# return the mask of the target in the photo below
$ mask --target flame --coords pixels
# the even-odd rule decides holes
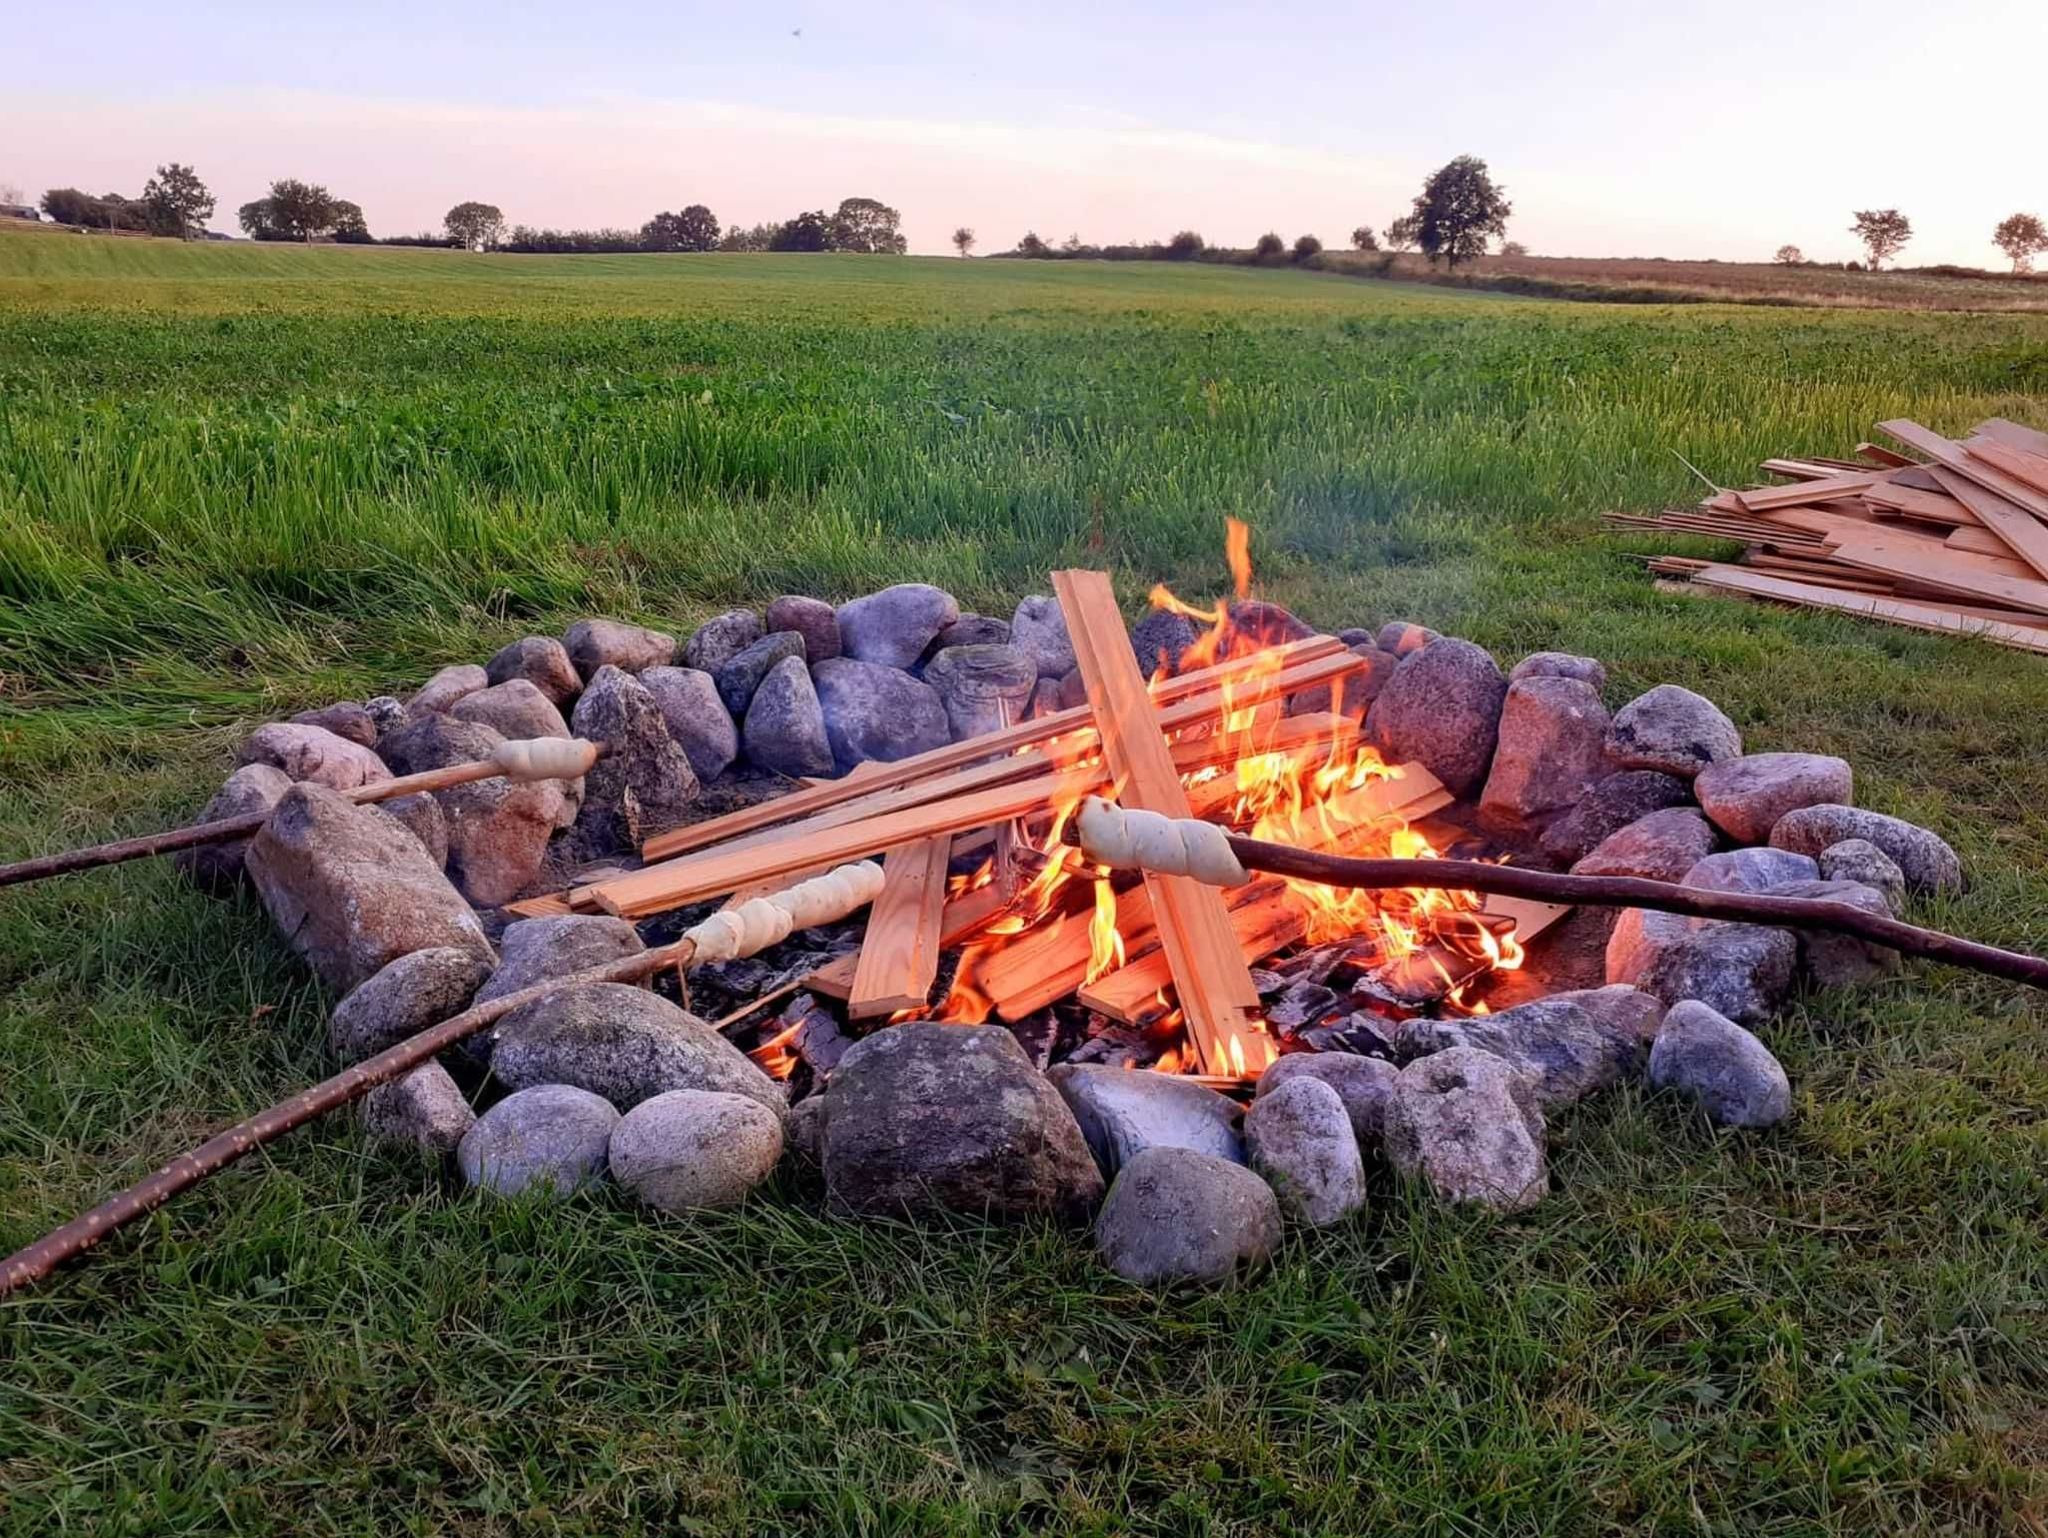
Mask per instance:
[[[1250,593],[1252,576],[1250,553],[1250,529],[1248,524],[1236,518],[1226,518],[1226,558],[1233,580],[1235,595],[1239,602],[1247,599]]]
[[[1085,981],[1091,983],[1108,972],[1125,964],[1127,953],[1125,941],[1116,924],[1117,905],[1113,887],[1107,878],[1098,878],[1094,883],[1094,908],[1089,927],[1090,961]]]

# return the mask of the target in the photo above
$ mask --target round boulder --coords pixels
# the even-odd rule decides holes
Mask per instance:
[[[1963,886],[1961,863],[1953,848],[1933,832],[1898,818],[1845,805],[1825,804],[1802,808],[1787,814],[1771,829],[1770,842],[1776,847],[1814,856],[1847,839],[1861,839],[1879,849],[1898,866],[1910,892],[1959,891]]]
[[[350,701],[337,703],[298,713],[291,718],[294,723],[316,726],[366,748],[375,748],[379,728],[374,717],[364,704]]]
[[[1398,1070],[1391,1062],[1346,1052],[1295,1052],[1280,1057],[1263,1071],[1254,1090],[1255,1101],[1295,1078],[1307,1077],[1319,1080],[1335,1091],[1344,1105],[1360,1149],[1377,1148],[1383,1136],[1386,1108]]]
[[[1597,659],[1552,651],[1532,653],[1514,666],[1509,675],[1510,684],[1529,677],[1552,676],[1574,679],[1587,684],[1597,692],[1604,689],[1607,675],[1604,665]]]
[[[1896,862],[1873,844],[1864,839],[1847,839],[1823,849],[1817,858],[1819,874],[1825,880],[1857,882],[1877,890],[1885,897],[1889,910],[1895,914],[1903,911],[1906,899],[1905,875]]]
[[[569,728],[554,700],[536,682],[519,676],[464,697],[447,712],[451,719],[475,722],[491,727],[507,740],[570,737]]]
[[[1442,1199],[1507,1211],[1534,1205],[1546,1194],[1548,1177],[1544,1122],[1530,1077],[1500,1057],[1470,1046],[1457,1046],[1413,1061],[1397,1077],[1387,1113],[1385,1148],[1389,1164],[1402,1175],[1421,1179]]]
[[[712,781],[729,767],[739,753],[739,729],[732,715],[726,710],[712,675],[689,667],[658,667],[645,670],[638,677],[658,707],[670,736],[684,752],[700,782]]]
[[[254,763],[238,767],[215,793],[196,820],[200,824],[231,818],[269,813],[294,783],[283,771],[268,764]],[[199,889],[219,896],[229,894],[244,878],[244,856],[249,843],[248,837],[224,842],[194,846],[176,851],[171,858],[175,869]]]
[[[725,663],[764,634],[762,618],[751,610],[739,609],[716,615],[699,626],[685,646],[683,661],[688,667],[714,676]],[[779,626],[775,628],[800,629],[796,626]]]
[[[1020,601],[1010,622],[1008,640],[1033,663],[1037,676],[1057,678],[1076,668],[1077,659],[1062,607],[1054,597],[1034,594]]]
[[[374,1087],[362,1102],[362,1121],[366,1132],[379,1140],[408,1144],[438,1155],[453,1154],[478,1118],[446,1069],[431,1060],[398,1079]]]
[[[1694,780],[1694,794],[1710,819],[1738,844],[1761,844],[1781,817],[1794,810],[1823,803],[1849,803],[1853,798],[1853,773],[1847,761],[1830,755],[1779,752],[1748,755],[1708,765]]]
[[[490,680],[485,669],[477,664],[464,663],[451,665],[438,670],[406,704],[407,711],[415,714],[444,712],[460,699],[489,686]]]
[[[743,717],[755,691],[772,667],[788,658],[806,659],[803,635],[793,631],[779,631],[766,634],[734,655],[716,672],[715,679],[719,698],[733,717]]]
[[[1155,610],[1131,628],[1130,640],[1142,672],[1149,678],[1161,673],[1171,677],[1180,671],[1183,658],[1200,636],[1193,623],[1183,615],[1167,610]]]
[[[837,612],[843,656],[858,661],[903,669],[913,666],[938,633],[960,617],[960,609],[953,596],[930,584],[912,583],[897,585],[841,605]]]
[[[1419,762],[1456,795],[1469,796],[1480,788],[1490,767],[1508,685],[1496,663],[1482,648],[1462,639],[1440,638],[1407,655],[1371,707],[1366,724],[1368,737],[1389,763]]]
[[[1243,1165],[1193,1150],[1162,1146],[1139,1153],[1120,1171],[1097,1220],[1095,1235],[1098,1253],[1113,1273],[1140,1286],[1225,1282],[1268,1258],[1282,1238],[1280,1206],[1270,1185]]]
[[[791,656],[773,666],[755,691],[741,732],[747,758],[761,768],[793,778],[832,774],[834,758],[819,695],[802,660]],[[837,666],[838,659],[820,666]]]
[[[1765,1128],[1785,1120],[1791,1109],[1790,1084],[1781,1063],[1755,1036],[1702,1002],[1688,1000],[1673,1004],[1658,1032],[1650,1054],[1649,1079],[1654,1087],[1674,1090],[1697,1102],[1710,1119],[1719,1125],[1744,1128]]]
[[[352,1065],[468,1008],[491,971],[491,958],[475,948],[442,946],[412,952],[395,958],[346,996],[330,1014],[328,1048],[339,1062]]]
[[[1597,692],[1590,684],[1567,677],[1539,673],[1509,684],[1499,722],[1496,751],[1480,800],[1481,816],[1494,827],[1517,832],[1531,831],[1577,804],[1609,771],[1603,749],[1609,718]]]
[[[1539,842],[1545,856],[1566,867],[1585,857],[1610,836],[1654,812],[1691,804],[1692,798],[1688,782],[1659,771],[1631,770],[1611,773],[1594,785],[1581,800],[1545,829]]]
[[[1653,688],[1615,713],[1607,735],[1606,752],[1618,769],[1652,769],[1690,780],[1709,765],[1742,756],[1742,737],[1732,721],[1709,699],[1681,687],[1667,684]]]
[[[318,726],[296,723],[274,723],[258,728],[243,744],[237,756],[238,765],[264,764],[280,771],[293,782],[317,784],[333,790],[346,791],[392,779],[392,771],[374,751]]]
[[[1064,1063],[1051,1068],[1046,1075],[1071,1110],[1104,1176],[1112,1178],[1125,1163],[1149,1147],[1186,1147],[1240,1164],[1245,1156],[1238,1130],[1238,1109],[1232,1102],[1208,1087],[1174,1075],[1082,1063]]]
[[[529,636],[508,644],[490,659],[485,669],[489,683],[496,687],[517,679],[532,683],[559,710],[568,707],[582,688],[582,680],[561,641],[551,637]]]
[[[533,1189],[563,1197],[598,1179],[606,1168],[609,1139],[621,1116],[600,1096],[569,1085],[552,1083],[530,1087],[506,1097],[476,1120],[461,1139],[457,1152],[459,1168],[470,1185],[510,1197]]]
[[[946,707],[933,687],[895,668],[847,656],[821,663],[810,672],[833,765],[842,774],[869,760],[893,761],[947,745],[952,739]]]
[[[1245,1117],[1245,1141],[1251,1167],[1268,1181],[1288,1215],[1311,1226],[1327,1226],[1363,1209],[1366,1199],[1363,1160],[1345,1105],[1334,1088],[1318,1079],[1298,1074],[1254,1100]]]
[[[700,793],[699,782],[687,756],[669,733],[661,711],[648,689],[632,674],[609,663],[595,669],[574,710],[573,725],[577,737],[606,744],[606,752],[584,777],[584,800],[576,819],[577,832],[589,851],[637,848],[646,835],[677,826]]]
[[[1570,868],[1573,875],[1627,877],[1676,882],[1711,852],[1717,840],[1714,830],[1701,813],[1690,806],[1676,806],[1649,813],[1602,840],[1599,844]]]
[[[765,614],[766,632],[795,632],[803,638],[806,660],[813,664],[841,655],[842,649],[836,613],[832,605],[811,597],[796,595],[782,595],[769,604]]]
[[[935,654],[925,667],[922,681],[940,697],[954,741],[987,734],[1023,719],[1038,675],[1031,660],[1017,647],[1000,645],[949,646]]]
[[[589,683],[602,668],[609,666],[634,674],[647,667],[668,665],[675,659],[676,641],[671,635],[640,626],[607,619],[588,619],[573,624],[561,637],[564,650],[581,677]]]
[[[735,1206],[772,1172],[782,1153],[784,1137],[780,1118],[751,1099],[727,1093],[682,1089],[652,1097],[629,1110],[613,1129],[609,1144],[609,1164],[613,1180],[642,1203],[663,1212],[677,1214]]]

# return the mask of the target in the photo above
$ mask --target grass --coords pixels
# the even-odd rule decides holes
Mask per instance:
[[[1616,696],[1669,679],[1720,699],[1754,744],[1848,755],[1865,804],[1926,820],[1959,845],[1975,885],[1922,918],[2011,945],[2048,946],[2048,668],[1972,643],[1656,593],[1595,517],[1698,495],[1693,471],[1738,485],[1768,453],[1837,453],[1895,414],[1953,430],[1991,413],[2048,424],[2048,319],[1548,304],[1278,271],[835,258],[472,258],[450,253],[233,248],[16,236],[0,246],[0,858],[188,817],[250,724],[300,706],[379,691],[590,611],[689,623],[791,589],[833,597],[920,577],[1000,613],[1062,562],[1108,566],[1132,602],[1153,579],[1214,593],[1223,514],[1249,518],[1266,593],[1331,627],[1412,616],[1512,655],[1557,646],[1608,658]],[[1719,1137],[1672,1100],[1625,1090],[1560,1119],[1553,1199],[1504,1224],[1445,1212],[1380,1179],[1368,1219],[1306,1239],[1240,1291],[1156,1298],[1117,1284],[1056,1230],[837,1224],[797,1181],[732,1216],[654,1224],[610,1197],[550,1209],[470,1200],[441,1170],[374,1150],[338,1119],[217,1180],[0,1316],[0,1526],[20,1532],[1667,1533],[2034,1532],[2047,1520],[2048,1087],[2038,998],[1949,971],[1915,968],[1895,984],[1804,999],[1767,1032],[1796,1085],[1793,1123],[1769,1137]],[[0,1248],[13,1248],[221,1124],[318,1076],[325,1003],[249,904],[208,904],[149,866],[0,894]]]

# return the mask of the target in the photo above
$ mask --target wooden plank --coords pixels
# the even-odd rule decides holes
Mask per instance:
[[[1870,471],[1801,482],[1789,486],[1745,489],[1736,492],[1735,496],[1743,508],[1752,513],[1760,513],[1780,508],[1800,506],[1861,493],[1878,480],[1884,472]]]
[[[1972,457],[1983,461],[2036,491],[2048,492],[2048,456],[2031,453],[1990,438],[1974,438],[1965,442],[1965,447]]]
[[[1999,605],[2048,615],[2048,582],[2039,581],[2023,564],[1999,558],[1947,551],[1943,546],[1938,554],[1927,552],[1922,541],[1909,544],[1873,537],[1843,540],[1835,549],[1835,560],[1859,569],[1882,572],[1905,581],[1972,600],[1991,600]]]
[[[1865,493],[1865,501],[1872,509],[1953,527],[1978,526],[1979,520],[1962,503],[1944,493],[1917,490],[1893,484],[1879,483]]]
[[[1714,565],[1695,573],[1689,583],[1673,584],[1681,589],[1709,589],[1806,608],[1825,609],[1920,629],[1976,637],[2014,648],[2048,654],[2048,628],[2021,626],[1976,618],[1952,608],[1913,601],[1843,592],[1807,583],[1786,580],[1732,566]]]
[[[2048,515],[2048,493],[2039,492],[1966,453],[1962,447],[1906,419],[1880,423],[1879,429],[1929,456],[1945,469],[1933,472],[1941,488],[1964,503],[1985,525],[2001,536],[2036,573],[2048,578],[2048,531],[2037,520]]]
[[[883,888],[871,906],[847,1011],[851,1019],[870,1019],[924,1006],[938,973],[943,908],[952,840],[949,835],[937,835],[894,848],[885,859]]]
[[[963,943],[1002,913],[1008,901],[993,885],[985,885],[949,898],[942,909],[939,943],[942,949]],[[851,997],[861,953],[854,949],[806,975],[804,985],[811,990],[842,1001]]]
[[[2044,455],[2048,455],[2048,434],[2003,418],[1991,418],[1977,425],[1974,432],[1978,435],[1990,438],[2028,452]]]
[[[1109,578],[1101,572],[1066,570],[1053,573],[1055,586],[1119,798],[1128,806],[1178,818],[1189,815],[1187,800],[1125,630]],[[1148,874],[1161,940],[1184,1014],[1188,1039],[1204,1071],[1254,1077],[1278,1055],[1258,1016],[1258,994],[1233,941],[1228,913],[1219,891],[1192,878]]]
[[[649,860],[665,859],[777,823],[829,809],[860,796],[908,784],[1023,748],[1041,746],[1066,733],[1092,733],[1093,720],[1087,706],[1079,706],[880,766],[858,780],[847,777],[666,833],[646,842],[642,854]],[[1183,700],[1270,666],[1271,653],[1224,662],[1164,681],[1156,697],[1162,704]],[[1334,636],[1316,636],[1275,649],[1289,667],[1346,650]]]
[[[1917,462],[1892,450],[1866,442],[1858,442],[1855,452],[1859,458],[1880,466],[1904,468],[1910,468]]]
[[[1944,542],[1948,548],[1973,554],[2009,555],[2009,547],[1988,529],[1976,525],[1954,528],[1948,534]]]

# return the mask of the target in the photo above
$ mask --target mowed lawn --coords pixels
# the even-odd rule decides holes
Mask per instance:
[[[1515,656],[1551,646],[1605,657],[1613,701],[1669,680],[1719,699],[1754,746],[1845,754],[1865,804],[1928,822],[1963,852],[1973,888],[1920,918],[2005,944],[2048,949],[2048,662],[1972,643],[1658,592],[1596,517],[1746,483],[1767,454],[1844,454],[1884,416],[1955,432],[1992,413],[2048,427],[2048,318],[1552,305],[1282,271],[814,257],[519,258],[373,250],[217,247],[34,234],[0,242],[0,858],[140,831],[189,817],[253,723],[330,699],[379,693],[591,612],[687,627],[720,607],[927,579],[1000,614],[1060,564],[1108,567],[1134,612],[1156,579],[1202,599],[1220,590],[1223,517],[1248,519],[1264,592],[1328,628],[1411,617]],[[2048,1518],[2048,1015],[2040,994],[1917,965],[1882,987],[1805,998],[1766,1033],[1795,1083],[1795,1117],[1770,1136],[1721,1136],[1669,1098],[1624,1089],[1557,1119],[1552,1199],[1505,1223],[1444,1210],[1379,1176],[1366,1220],[1289,1244],[1241,1290],[1152,1297],[1098,1269],[1082,1233],[836,1223],[794,1178],[732,1216],[657,1223],[608,1195],[547,1207],[472,1199],[440,1168],[372,1149],[338,1117],[186,1197],[34,1294],[0,1303],[0,1526],[16,1531],[1306,1534],[2040,1532]],[[152,865],[0,894],[0,1249],[12,1249],[217,1127],[321,1076],[325,1002],[251,903],[209,903]]]

